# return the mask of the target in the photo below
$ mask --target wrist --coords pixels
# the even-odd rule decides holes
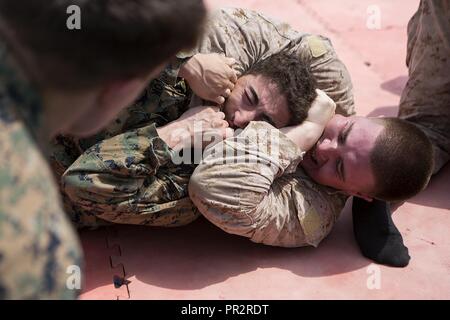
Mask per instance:
[[[180,77],[185,79],[186,81],[187,79],[187,66],[186,68],[187,61],[186,61],[182,63],[179,70],[178,75]]]
[[[184,122],[176,120],[162,127],[157,128],[158,135],[170,148],[176,150],[181,147],[183,147],[187,140],[190,140],[191,134],[188,128],[184,124]]]
[[[190,78],[191,80],[192,70],[191,61],[193,57],[187,59],[181,64],[178,75],[179,75],[179,77],[183,78],[187,81],[189,82]]]
[[[175,145],[175,140],[174,142],[171,136],[171,129],[170,124],[168,124],[162,127],[157,127],[156,130],[158,134],[159,137],[171,148],[173,148]]]

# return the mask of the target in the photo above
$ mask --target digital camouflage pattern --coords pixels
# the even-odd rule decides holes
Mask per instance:
[[[422,0],[418,10],[408,23],[408,42],[407,63],[409,70],[409,79],[402,94],[399,113],[399,117],[412,122],[422,129],[431,141],[434,147],[435,173],[450,159],[450,2],[445,0]]]
[[[66,282],[70,274],[66,273],[68,266],[75,265],[81,267],[81,253],[78,240],[74,233],[73,229],[61,207],[58,190],[50,170],[39,145],[46,143],[40,137],[42,106],[41,99],[20,74],[6,47],[0,40],[0,207],[0,299],[76,299],[77,291],[68,289]]]
[[[64,167],[75,161],[65,173],[62,180],[62,188],[66,209],[78,227],[89,226],[94,227],[104,225],[108,222],[160,226],[178,226],[190,223],[199,216],[187,194],[187,184],[190,176],[194,169],[194,165],[176,165],[172,163],[170,149],[158,136],[156,128],[177,119],[187,110],[191,94],[183,81],[170,74],[174,67],[169,66],[160,78],[153,80],[137,103],[123,111],[112,125],[100,133],[88,139],[77,139],[69,137],[58,137],[52,154],[52,162],[56,172],[64,172]],[[73,155],[77,152],[84,152],[78,159]]]
[[[171,160],[169,147],[159,138],[155,129],[176,119],[191,106],[205,103],[193,94],[182,78],[177,78],[179,67],[183,61],[197,52],[208,53],[221,53],[238,60],[237,71],[242,74],[257,61],[283,50],[296,51],[301,59],[306,59],[318,81],[318,86],[333,98],[338,106],[338,112],[347,115],[354,114],[351,80],[345,67],[338,59],[329,41],[323,37],[299,33],[283,23],[279,23],[250,10],[236,9],[223,9],[211,16],[204,36],[194,51],[179,53],[178,59],[161,74],[159,78],[153,81],[138,102],[124,111],[119,118],[104,131],[90,138],[81,140],[68,137],[58,137],[51,154],[54,170],[59,176],[63,175],[61,184],[66,207],[72,216],[72,220],[79,226],[97,226],[110,223],[137,224],[156,226],[178,226],[193,222],[200,214],[188,197],[188,182],[195,165],[174,165]],[[329,189],[315,187],[312,183],[306,182],[297,186],[299,195],[304,191],[307,196],[298,199],[302,204],[296,208],[315,208],[318,212],[324,210],[327,217],[336,217],[343,205],[328,212],[331,206],[324,202],[330,200],[322,195]],[[306,201],[313,202],[306,206]]]

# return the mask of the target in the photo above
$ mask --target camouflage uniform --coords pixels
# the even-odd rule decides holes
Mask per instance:
[[[74,150],[86,149],[64,174],[62,180],[62,186],[66,207],[73,220],[79,227],[105,225],[104,221],[117,223],[159,226],[178,226],[188,224],[197,218],[199,214],[188,197],[187,184],[194,169],[193,165],[176,165],[172,163],[170,150],[166,143],[158,136],[156,128],[179,118],[188,108],[190,94],[187,90],[184,81],[170,76],[171,66],[162,77],[153,81],[136,104],[122,112],[112,126],[90,139],[75,140],[71,138],[72,145],[60,143],[69,139],[60,138],[57,147],[61,147],[58,152],[53,152],[54,168],[62,168],[67,160],[65,149]],[[100,141],[94,145],[92,141]]]
[[[201,213],[211,222],[226,232],[246,237],[254,242],[283,247],[317,246],[328,235],[345,204],[346,196],[338,192],[316,184],[297,165],[302,159],[303,152],[289,138],[266,122],[251,122],[237,137],[228,139],[209,148],[203,161],[195,170],[190,180],[189,187],[190,197]]]
[[[229,8],[220,10],[212,15],[206,24],[205,31],[197,46],[193,50],[178,54],[178,58],[188,58],[197,53],[218,53],[235,59],[239,62],[235,68],[239,76],[246,72],[255,63],[281,51],[295,54],[308,63],[320,89],[326,92],[336,103],[337,107],[336,112],[347,116],[355,113],[351,81],[350,76],[344,64],[339,60],[330,40],[324,36],[307,34],[294,30],[286,23],[277,21],[250,10]]]
[[[52,174],[38,144],[42,142],[40,138],[42,108],[41,99],[21,75],[5,45],[0,40],[0,152],[1,156],[0,161],[0,299],[68,299],[76,297],[77,291],[67,289],[66,282],[70,274],[65,273],[70,265],[81,266],[81,253],[78,240],[60,205],[58,190],[54,183]]]
[[[408,24],[408,41],[407,64],[409,68],[409,79],[402,94],[399,113],[399,117],[412,122],[424,131],[433,144],[435,157],[435,173],[450,159],[450,2],[443,0],[422,0],[419,8]]]
[[[174,165],[171,160],[169,147],[158,137],[155,128],[177,119],[188,107],[202,103],[198,97],[194,96],[183,80],[177,77],[179,67],[183,61],[196,53],[221,53],[238,61],[236,68],[240,76],[259,60],[284,50],[294,53],[309,63],[321,89],[336,101],[338,113],[350,116],[354,111],[351,80],[345,66],[339,61],[328,39],[294,31],[287,24],[276,22],[253,11],[238,9],[222,9],[210,17],[205,34],[196,48],[189,52],[180,53],[174,65],[168,67],[159,79],[153,81],[137,104],[124,111],[119,119],[103,132],[89,139],[77,140],[60,137],[52,156],[55,170],[61,174],[69,166],[62,179],[62,188],[68,209],[72,212],[73,220],[79,225],[99,225],[100,220],[117,223],[165,226],[179,226],[193,221],[200,214],[189,199],[187,188],[189,179],[194,169],[194,165]],[[319,212],[314,221],[317,225],[319,216],[327,216],[327,231],[343,206],[343,195],[328,195],[329,189],[316,187],[303,172],[298,171],[296,180],[291,180],[292,185],[301,176],[303,182],[297,185],[299,206],[297,208],[303,212]],[[313,246],[319,242],[311,239]],[[328,232],[322,232],[322,238]]]

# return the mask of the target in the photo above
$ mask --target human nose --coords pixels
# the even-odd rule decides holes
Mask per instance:
[[[256,117],[256,115],[254,111],[249,111],[239,110],[241,111],[236,111],[234,119],[234,121],[233,121],[235,126],[241,128],[245,128],[248,124],[249,122],[254,120]]]
[[[316,151],[317,155],[318,156],[324,160],[331,158],[337,154],[337,149],[338,145],[336,140],[327,138],[324,138],[319,144],[317,147],[318,150]]]

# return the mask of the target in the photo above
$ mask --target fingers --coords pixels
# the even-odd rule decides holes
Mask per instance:
[[[204,110],[206,110],[213,113],[223,113],[219,111],[222,110],[217,106],[209,106]],[[202,107],[200,108],[204,108],[206,107]]]
[[[229,126],[228,122],[224,120],[217,119],[212,121],[211,126],[213,128],[225,128],[229,127]]]
[[[236,65],[236,60],[233,58],[229,58],[225,57],[224,60],[225,58],[225,63],[228,64],[231,68],[235,63]]]
[[[230,69],[228,73],[229,80],[233,83],[235,83],[237,80],[237,75],[235,71],[236,70]]]
[[[227,88],[223,94],[222,96],[226,98],[227,98],[229,97],[231,93],[231,89],[229,88]]]
[[[224,103],[225,101],[225,97],[221,96],[218,97],[213,100],[213,101],[219,104],[220,105]]]
[[[233,82],[229,81],[227,81],[225,85],[225,88],[227,88],[231,90],[231,91],[233,90],[235,86]]]
[[[234,136],[234,130],[231,128],[228,127],[223,129],[223,138],[226,139],[230,137]]]
[[[225,114],[222,112],[217,112],[216,116],[220,119],[223,120],[225,119]]]
[[[236,60],[233,58],[228,58],[224,57],[224,59],[225,63],[229,66],[227,74],[228,77],[231,82],[234,83],[237,81],[237,76],[236,72],[233,68],[233,67],[236,63]]]

